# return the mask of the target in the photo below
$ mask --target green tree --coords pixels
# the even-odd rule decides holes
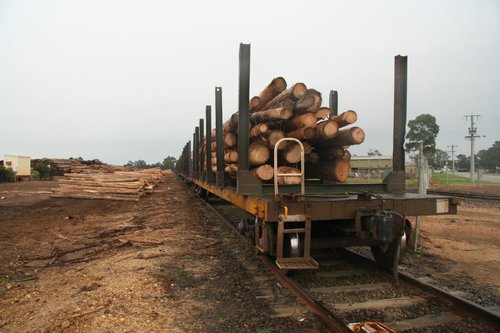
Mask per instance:
[[[133,163],[133,167],[139,169],[143,169],[148,168],[148,164],[143,160],[138,160],[134,162]]]
[[[436,149],[434,154],[430,160],[429,161],[430,165],[435,169],[442,169],[447,161],[449,160],[449,156],[448,153],[440,149]]]
[[[479,160],[479,165],[483,168],[492,171],[496,171],[500,166],[500,141],[496,141],[491,147],[486,150],[479,151],[477,155]]]
[[[171,156],[167,156],[163,161],[163,169],[174,169],[176,162],[177,162],[176,158]]]
[[[15,171],[12,169],[13,168],[0,166],[0,182],[14,182],[15,180]]]
[[[418,116],[413,120],[410,120],[408,124],[409,130],[406,136],[407,142],[405,145],[405,149],[410,152],[413,151],[419,151],[420,143],[423,142],[423,150],[424,154],[428,159],[432,159],[434,155],[436,150],[435,146],[436,138],[439,132],[439,127],[436,122],[436,118],[429,114],[422,114]]]
[[[374,149],[369,149],[369,151],[367,153],[368,156],[382,156],[382,154],[378,149],[372,150]]]
[[[56,173],[56,169],[51,167],[47,164],[40,162],[41,163],[37,163],[32,166],[32,170],[38,172],[39,180],[52,180]]]
[[[456,156],[456,167],[458,171],[469,171],[470,169],[470,158],[463,154],[460,154]]]

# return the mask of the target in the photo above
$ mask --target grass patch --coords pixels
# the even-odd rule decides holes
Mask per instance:
[[[357,178],[348,178],[346,182],[346,183],[351,184],[375,184],[382,183],[383,180],[382,179],[378,179],[372,178],[373,179]]]
[[[432,177],[431,182],[435,184],[461,185],[473,185],[478,183],[476,181],[472,181],[468,178],[463,176],[456,175],[451,173],[434,173]],[[481,180],[479,184],[495,184],[494,182],[490,182]]]
[[[378,179],[374,178],[370,179],[360,178],[348,178],[346,182],[346,183],[351,184],[379,184],[383,182],[383,179]],[[406,182],[406,187],[409,188],[418,187],[418,180],[416,179],[407,179]]]
[[[418,179],[414,178],[416,179],[406,179],[405,183],[407,188],[414,188],[418,187]]]

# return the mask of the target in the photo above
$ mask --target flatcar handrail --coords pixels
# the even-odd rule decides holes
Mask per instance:
[[[301,195],[304,196],[305,194],[305,166],[304,149],[303,145],[301,141],[295,138],[290,138],[286,137],[281,139],[275,144],[274,149],[274,161],[273,165],[274,175],[274,190],[275,198],[279,193],[278,176],[301,176]],[[278,173],[278,148],[280,144],[285,141],[292,141],[298,143],[300,147],[301,151],[301,168],[300,173],[286,174],[282,173]]]

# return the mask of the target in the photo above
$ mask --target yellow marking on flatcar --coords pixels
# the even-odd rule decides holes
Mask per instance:
[[[249,213],[255,215],[264,220],[267,220],[267,216],[266,203],[262,200],[253,197],[238,193],[232,189],[226,188],[220,188],[214,185],[206,183],[197,179],[193,179],[193,182],[197,185],[203,188],[213,194],[221,198],[230,202],[236,206],[243,209]]]

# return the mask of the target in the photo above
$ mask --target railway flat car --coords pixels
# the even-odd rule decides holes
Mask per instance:
[[[196,191],[202,195],[219,197],[244,210],[249,214],[250,219],[243,219],[239,227],[243,231],[250,227],[259,253],[275,256],[277,266],[284,270],[316,269],[319,265],[311,255],[311,249],[369,245],[376,261],[387,267],[397,268],[401,250],[408,242],[413,228],[406,217],[456,213],[458,202],[456,198],[439,195],[422,195],[405,192],[405,160],[404,144],[406,120],[407,57],[397,56],[395,60],[395,83],[392,170],[381,184],[359,184],[337,183],[318,178],[310,179],[306,177],[304,158],[304,148],[300,142],[301,151],[300,172],[292,176],[300,177],[300,184],[290,185],[280,185],[276,179],[285,175],[279,173],[277,158],[274,159],[274,183],[267,183],[257,179],[251,171],[248,157],[249,143],[249,126],[238,126],[238,168],[233,180],[224,173],[223,156],[222,88],[215,87],[215,140],[213,140],[211,107],[207,106],[205,119],[200,119],[199,126],[195,128],[192,142],[187,143],[177,163],[176,170],[179,176],[194,186]],[[249,124],[250,45],[240,44],[238,124]],[[217,168],[215,172],[209,162],[212,155],[211,145],[203,143],[216,141]],[[331,101],[332,116],[337,114],[336,103]],[[274,146],[275,157],[280,143]]]

